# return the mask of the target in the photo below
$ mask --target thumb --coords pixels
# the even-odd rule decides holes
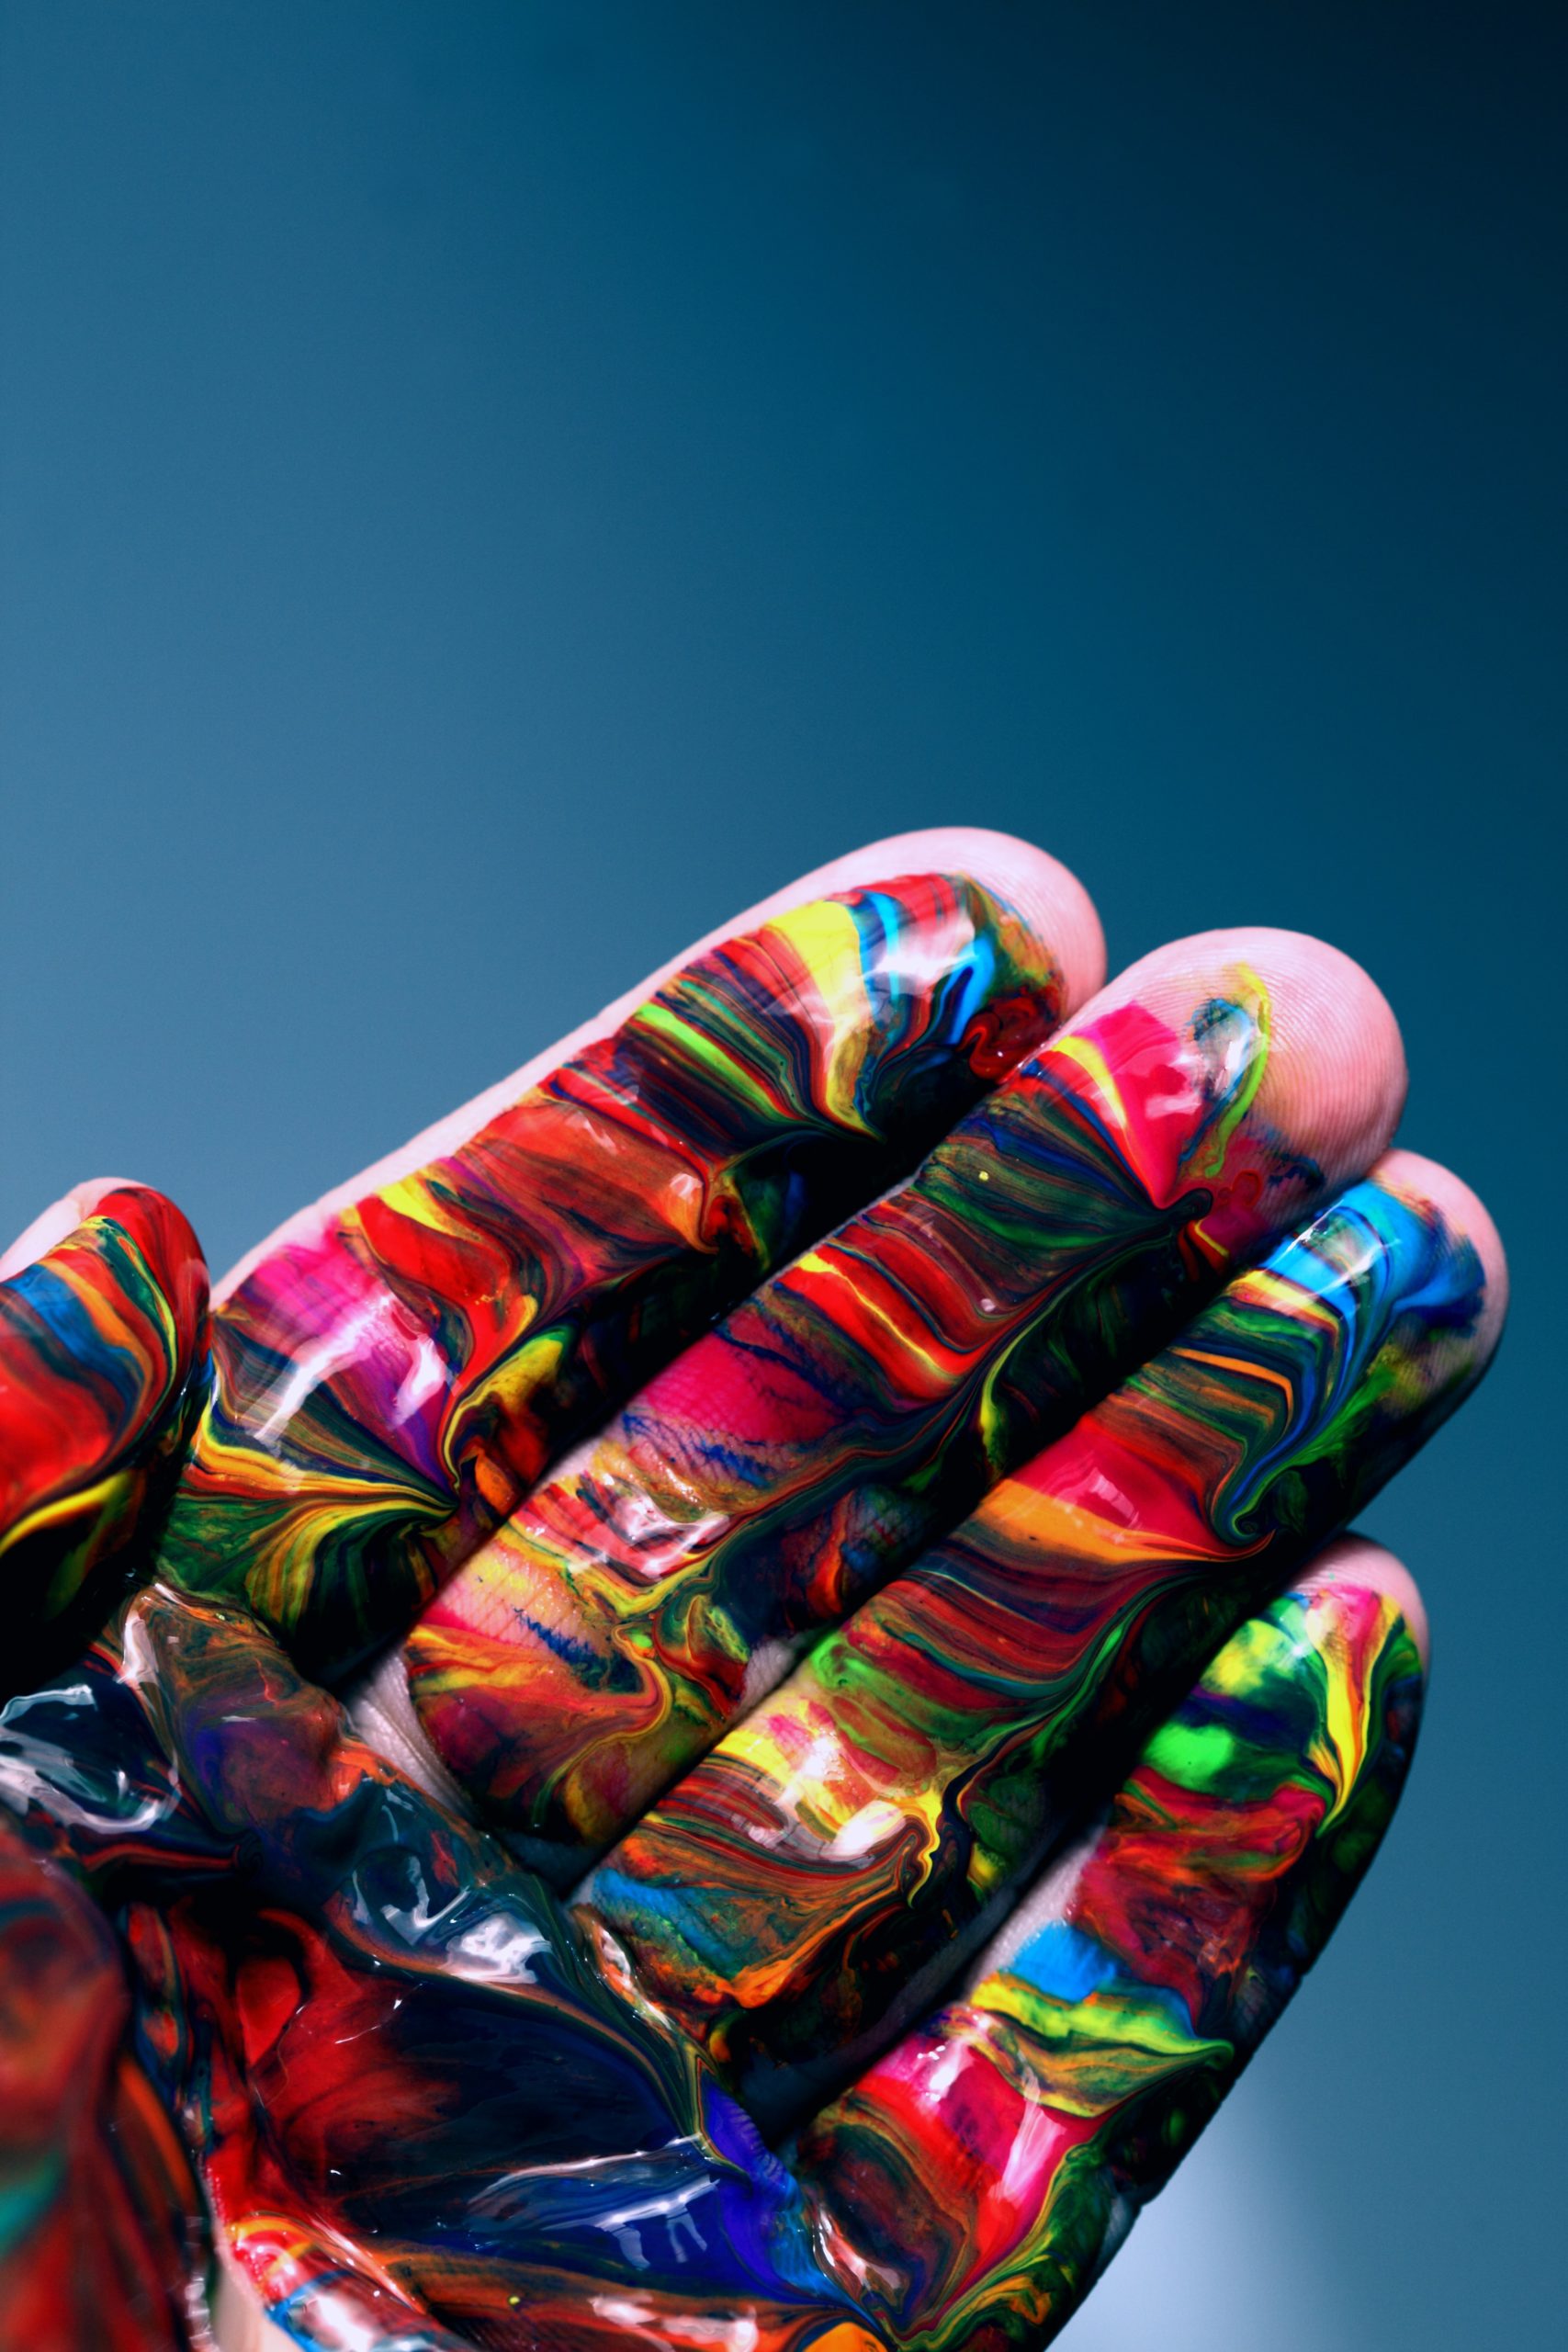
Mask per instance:
[[[191,1407],[205,1377],[208,1278],[198,1242],[183,1215],[158,1192],[121,1180],[105,1179],[77,1187],[38,1217],[0,1259],[0,1599],[9,1636],[0,1686],[24,1689],[62,1663],[89,1636],[135,1570],[138,1534],[163,1498],[181,1454]]]

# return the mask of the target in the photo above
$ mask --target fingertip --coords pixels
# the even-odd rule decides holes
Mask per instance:
[[[926,829],[871,844],[847,861],[854,879],[925,871],[965,876],[1001,900],[1049,950],[1064,981],[1063,1014],[1070,1014],[1105,985],[1106,954],[1103,928],[1090,895],[1071,870],[1045,851],[1021,838],[988,828],[955,826]]]
[[[1307,934],[1265,926],[1214,930],[1172,943],[1128,967],[1104,994],[1107,1007],[1134,1000],[1166,1019],[1186,1025],[1205,988],[1222,993],[1232,975],[1238,983],[1251,974],[1267,994],[1269,1024],[1268,1061],[1258,1097],[1258,1111],[1289,1147],[1312,1158],[1331,1187],[1363,1173],[1389,1143],[1404,1106],[1408,1074],[1400,1028],[1385,996],[1363,967],[1341,950]]]
[[[11,1279],[63,1242],[90,1215],[107,1193],[129,1186],[132,1181],[120,1178],[97,1178],[74,1186],[38,1215],[0,1256],[0,1280]]]
[[[1403,1617],[1416,1645],[1424,1675],[1429,1669],[1430,1636],[1428,1617],[1421,1592],[1409,1570],[1393,1553],[1368,1538],[1353,1533],[1339,1537],[1320,1555],[1297,1588],[1305,1594],[1336,1590],[1375,1592],[1392,1603]]]
[[[1421,1155],[1401,1148],[1385,1152],[1371,1171],[1375,1182],[1400,1197],[1435,1211],[1449,1234],[1471,1244],[1482,1266],[1484,1287],[1475,1336],[1481,1362],[1486,1361],[1495,1348],[1506,1317],[1509,1295],[1509,1277],[1505,1250],[1494,1219],[1473,1189],[1450,1169]]]

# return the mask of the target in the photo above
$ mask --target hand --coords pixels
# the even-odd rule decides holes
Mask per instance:
[[[0,1268],[0,1532],[19,1646],[0,1743],[5,2183],[19,2218],[0,2254],[0,2343],[121,2347],[235,2341],[255,2304],[305,2346],[998,2346],[1047,2341],[1190,2144],[1322,1948],[1397,1802],[1419,1717],[1425,1623],[1404,1569],[1340,1529],[1480,1376],[1501,1326],[1506,1279],[1491,1222],[1456,1178],[1387,1146],[1404,1095],[1398,1032],[1371,981],[1336,952],[1289,933],[1214,933],[1160,951],[1102,992],[1098,925],[1077,883],[1041,854],[982,832],[883,843],[806,880],[265,1244],[207,1311],[199,1251],[177,1211],[137,1186],[91,1187],[43,1220]]]

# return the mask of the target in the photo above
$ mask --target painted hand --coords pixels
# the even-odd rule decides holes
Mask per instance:
[[[1329,1936],[1397,1802],[1419,1717],[1425,1623],[1404,1569],[1341,1530],[1485,1369],[1506,1286],[1491,1222],[1457,1179],[1388,1146],[1404,1085],[1393,1017],[1356,966],[1292,933],[1213,933],[1164,949],[1102,990],[1098,925],[1077,883],[1041,854],[981,832],[882,843],[795,886],[478,1103],[286,1227],[237,1272],[209,1317],[199,1250],[178,1212],[139,1186],[91,1186],[39,1222],[0,1272],[0,1530],[12,1646],[0,1743],[0,2344],[119,2350],[281,2336],[311,2348],[690,2346],[690,2352],[1041,2346],[1056,2332],[1234,2081]]]

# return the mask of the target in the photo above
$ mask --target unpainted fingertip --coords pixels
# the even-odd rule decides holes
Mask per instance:
[[[0,1256],[0,1280],[11,1279],[63,1242],[90,1215],[106,1193],[123,1188],[131,1181],[120,1178],[98,1178],[73,1187],[34,1218]]]
[[[1402,1615],[1416,1645],[1424,1674],[1430,1668],[1430,1629],[1425,1602],[1412,1574],[1393,1554],[1370,1539],[1351,1532],[1334,1541],[1315,1560],[1296,1589],[1307,1593],[1337,1589],[1377,1592],[1390,1600]]]

